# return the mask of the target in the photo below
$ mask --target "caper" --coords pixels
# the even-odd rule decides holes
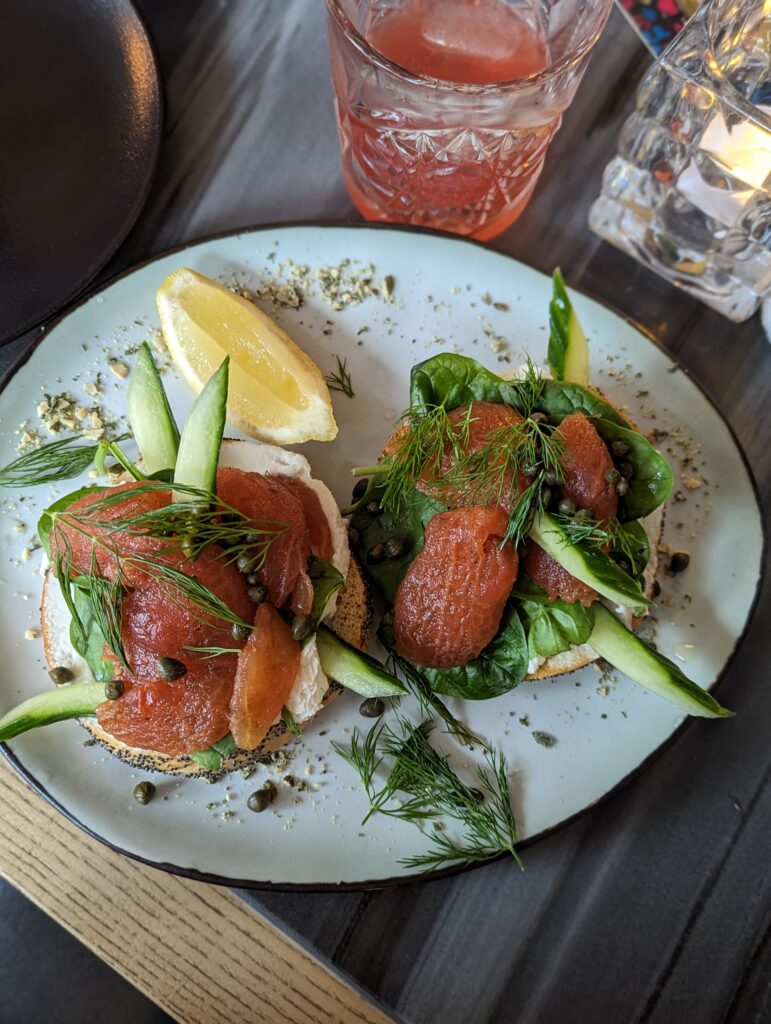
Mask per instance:
[[[135,801],[142,805],[147,805],[153,798],[156,792],[156,788],[154,784],[148,781],[144,781],[137,784],[134,788],[132,794]]]
[[[526,476],[532,476],[536,474],[538,470],[538,464],[530,464],[522,467],[522,473]]]
[[[369,718],[376,718],[381,716],[385,710],[385,702],[380,698],[372,697],[364,700],[359,707],[359,713],[363,716]]]
[[[611,442],[610,449],[612,455],[620,458],[628,453],[630,449],[628,445],[622,441],[619,440]]]
[[[575,519],[580,522],[586,522],[592,520],[594,517],[594,513],[593,509],[589,508],[583,508],[576,511],[575,515]]]
[[[260,579],[259,574],[255,573],[249,573],[246,577],[246,582],[248,586],[252,587],[256,586],[260,584]]]
[[[553,468],[545,470],[544,477],[545,482],[549,485],[552,486],[556,485],[559,481],[559,473]]]
[[[632,566],[628,559],[622,555],[617,555],[614,560],[620,569],[628,575],[632,575]]]
[[[268,588],[263,584],[258,584],[255,586],[249,587],[248,594],[249,599],[255,604],[260,604],[264,602],[268,595]]]
[[[551,503],[553,496],[552,490],[548,486],[544,486],[541,490],[541,502],[544,509],[548,509]]]
[[[251,627],[241,623],[233,623],[231,627],[231,635],[234,640],[241,642],[247,641],[251,633]]]
[[[366,506],[366,511],[373,515],[380,515],[383,511],[378,501],[373,499],[372,501],[368,502]]]
[[[631,479],[634,475],[634,467],[632,463],[626,461],[619,464],[619,469],[621,476],[625,479]]]
[[[575,514],[576,510],[575,502],[570,498],[564,498],[559,501],[558,510],[561,515],[571,515]]]
[[[654,599],[659,597],[661,592],[661,586],[658,580],[654,580],[652,588],[652,595]]]
[[[292,637],[297,641],[302,641],[309,635],[312,630],[312,623],[311,616],[304,614],[294,616],[291,626]]]
[[[255,544],[259,543],[261,539],[261,535],[257,533],[250,533],[246,535],[245,539],[248,544]]]
[[[611,483],[615,483],[619,480],[620,476],[619,471],[615,467],[611,467],[606,470],[603,475],[606,482]]]
[[[620,478],[616,485],[617,494],[622,497],[627,494],[628,490],[628,483],[624,478]]]
[[[471,788],[470,792],[473,798],[479,803],[484,802],[485,798],[484,793],[477,789]]]
[[[382,543],[377,543],[369,549],[367,556],[367,560],[372,563],[376,563],[382,561],[385,556],[385,545]]]
[[[277,793],[276,786],[268,780],[261,789],[253,792],[247,799],[247,805],[248,809],[256,813],[262,813],[275,800]]]
[[[243,554],[236,559],[236,565],[239,571],[243,573],[250,572],[254,566],[255,562],[254,556]]]
[[[173,681],[182,677],[187,673],[187,668],[185,664],[177,659],[169,657],[162,657],[155,660],[156,670],[161,679],[168,681]]]
[[[407,546],[404,538],[398,537],[392,537],[387,539],[384,545],[384,554],[385,558],[399,558],[404,554]]]
[[[350,547],[356,547],[360,540],[360,534],[358,530],[353,526],[349,526],[348,531],[348,539]]]
[[[105,683],[105,698],[108,700],[116,700],[121,697],[124,691],[124,683],[119,679],[114,680],[110,680]]]
[[[69,669],[63,666],[56,666],[49,671],[49,676],[56,685],[61,685],[70,682],[74,677],[73,672]]]
[[[668,566],[668,570],[673,573],[679,573],[685,570],[689,566],[690,558],[689,554],[685,552],[677,552],[672,555]]]
[[[365,493],[369,484],[369,478],[364,477],[358,480],[353,488],[352,497],[355,499],[361,498]]]
[[[308,576],[312,579],[318,579],[322,577],[324,573],[324,566],[321,560],[315,556],[312,556],[308,566]]]
[[[531,413],[529,418],[532,422],[541,423],[548,422],[548,417],[545,413],[538,411]]]

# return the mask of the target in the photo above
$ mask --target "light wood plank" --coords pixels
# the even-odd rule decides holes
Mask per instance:
[[[0,873],[140,990],[183,1024],[276,1024],[387,1024],[391,1019],[228,890],[176,877],[137,863],[102,846],[58,814],[4,762],[0,766]]]

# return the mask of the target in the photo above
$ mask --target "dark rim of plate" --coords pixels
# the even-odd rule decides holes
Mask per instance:
[[[377,890],[456,876],[508,857],[505,853],[478,863],[457,865],[428,873],[417,873],[356,882],[312,883],[275,882],[234,878],[150,859],[122,848],[88,827],[49,793],[45,787],[9,748],[6,744],[0,744],[4,757],[38,794],[72,823],[110,849],[138,862],[189,879],[235,888],[251,890],[298,892],[337,892]],[[364,229],[428,235],[452,244],[457,243],[470,245],[492,253],[485,243],[428,229],[407,227],[400,225],[356,222],[349,224],[325,221],[301,221],[264,224],[210,234],[175,246],[133,265],[79,298],[73,305],[57,316],[0,377],[0,393],[4,390],[37,348],[58,325],[93,297],[134,272],[166,257],[219,239],[292,228]],[[762,538],[759,575],[753,599],[744,626],[709,692],[716,692],[723,682],[754,619],[765,577],[768,542],[768,528],[762,512],[760,493],[748,459],[733,429],[723,414],[717,401],[684,368],[673,362],[715,411],[724,424],[737,451],[747,474],[760,515]],[[517,849],[524,849],[570,825],[590,809],[614,795],[638,777],[673,745],[694,722],[694,717],[688,717],[635,768],[597,799],[558,823],[517,843]],[[606,302],[572,286],[572,290],[589,298],[631,326],[671,360],[671,356],[652,334]],[[521,262],[503,253],[495,253],[503,259]]]

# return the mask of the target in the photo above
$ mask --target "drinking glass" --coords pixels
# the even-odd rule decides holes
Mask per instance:
[[[634,111],[622,128],[617,155],[605,169],[601,194],[590,211],[590,225],[596,233],[736,322],[747,319],[771,291],[771,0],[710,0],[686,25],[641,81]]]
[[[327,0],[330,54],[345,180],[353,202],[367,219],[429,226],[486,240],[510,226],[526,206],[541,171],[548,145],[576,91],[593,47],[608,17],[612,0]]]

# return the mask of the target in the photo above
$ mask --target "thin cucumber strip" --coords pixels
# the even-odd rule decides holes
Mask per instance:
[[[174,476],[174,482],[209,492],[214,492],[221,444],[225,426],[229,368],[229,357],[226,357],[218,369],[207,382],[195,401],[185,423],[180,440]],[[185,500],[184,496],[175,496],[175,500]]]
[[[595,590],[604,597],[618,605],[631,606],[639,615],[649,604],[638,583],[619,568],[614,561],[602,552],[582,544],[572,542],[566,529],[547,513],[539,513],[534,516],[529,533],[530,537],[569,573]]]
[[[395,677],[386,671],[375,659],[346,643],[330,630],[322,624],[316,634],[316,641],[321,667],[325,674],[345,687],[365,697],[403,696],[407,691],[403,684]]]
[[[141,455],[145,474],[150,475],[165,469],[173,469],[176,463],[180,435],[167,396],[148,343],[144,342],[140,347],[127,390],[127,405],[130,424]]]
[[[86,715],[93,715],[98,707],[105,699],[105,682],[84,682],[64,685],[27,699],[0,718],[0,742],[4,742],[34,728]]]
[[[550,331],[547,357],[549,366],[555,379],[587,386],[589,379],[589,356],[587,340],[569,297],[559,267],[553,273],[553,294],[549,308],[549,319]]]
[[[650,648],[638,637],[624,626],[607,608],[597,602],[593,606],[595,616],[593,629],[587,643],[603,658],[640,685],[664,698],[687,714],[709,718],[724,718],[733,716],[733,712],[722,707],[711,695],[688,678],[675,663]]]

